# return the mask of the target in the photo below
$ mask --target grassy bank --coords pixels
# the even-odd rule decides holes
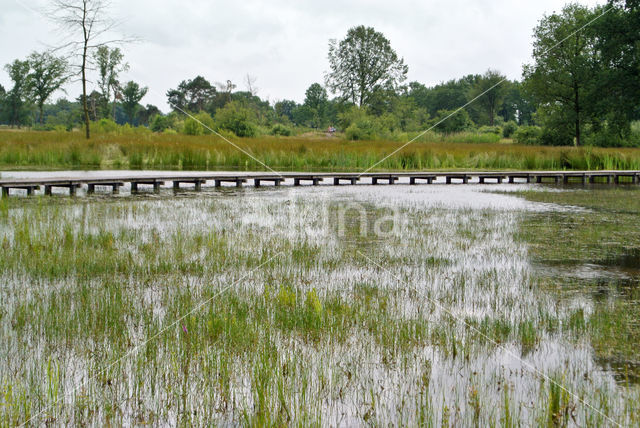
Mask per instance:
[[[87,143],[79,132],[66,132],[8,131],[0,131],[0,168],[7,169],[160,169],[183,170],[263,170],[264,166],[216,136],[191,136],[144,133],[124,135],[99,134]],[[519,169],[527,170],[640,169],[640,149],[613,149],[525,146],[513,144],[473,142],[473,136],[454,135],[447,137],[429,134],[377,165],[377,169],[397,170],[452,169]],[[337,138],[263,137],[257,139],[233,139],[236,144],[270,167],[277,170],[316,171],[362,170],[368,168],[401,146],[401,142],[344,141]]]

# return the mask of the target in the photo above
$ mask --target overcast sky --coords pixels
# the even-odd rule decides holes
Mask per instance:
[[[320,1],[280,0],[263,1],[253,0],[190,0],[174,1],[142,0],[111,0],[112,17],[121,21],[119,33],[137,37],[141,41],[122,47],[131,69],[120,77],[122,82],[133,80],[151,89],[141,103],[151,103],[168,112],[165,94],[168,89],[176,87],[180,81],[202,75],[213,83],[230,79],[241,89],[245,89],[245,76],[249,74],[257,78],[258,95],[273,102],[286,98],[302,102],[307,87],[314,82],[322,82],[327,66],[328,39],[342,39],[350,27],[361,25],[372,26],[390,40],[393,47],[409,67],[408,81],[417,81],[430,85],[472,73],[481,73],[490,68],[499,70],[511,79],[520,78],[523,64],[530,61],[532,29],[542,16],[561,9],[565,1],[461,0],[436,1],[426,0],[330,0]],[[48,20],[44,11],[48,2],[44,0],[2,0],[2,12],[0,16],[0,65],[18,58],[24,59],[32,50],[43,50],[59,41],[62,36]],[[69,98],[74,98],[81,92],[78,83],[67,87]],[[11,83],[5,71],[0,70],[0,83],[9,90]],[[597,1],[583,0],[583,4],[594,6]]]

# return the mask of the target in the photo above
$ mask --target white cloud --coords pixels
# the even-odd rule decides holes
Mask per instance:
[[[520,77],[523,63],[530,61],[532,29],[542,16],[561,9],[564,3],[550,0],[520,1],[453,0],[447,1],[389,0],[315,1],[276,0],[265,2],[256,0],[234,1],[191,0],[180,2],[163,2],[147,0],[112,0],[113,17],[122,20],[120,28],[124,34],[138,36],[141,42],[124,46],[125,57],[131,67],[121,80],[134,80],[151,89],[143,102],[155,104],[167,111],[165,92],[183,80],[202,75],[212,82],[231,80],[243,89],[244,76],[248,73],[258,78],[259,95],[272,101],[285,98],[302,101],[306,89],[312,82],[321,82],[328,65],[326,60],[328,39],[344,37],[349,28],[361,24],[372,26],[386,35],[394,48],[409,66],[409,78],[430,85],[467,74],[484,72],[488,68],[498,69],[512,79]],[[44,0],[6,0],[0,20],[0,40],[4,41],[0,54],[0,65],[25,57],[33,50],[40,50],[60,39],[54,28],[39,12],[48,3]],[[11,84],[6,73],[0,72],[0,83],[9,88]],[[78,85],[67,88],[74,99],[79,91]],[[583,3],[593,6],[597,1],[590,0]]]

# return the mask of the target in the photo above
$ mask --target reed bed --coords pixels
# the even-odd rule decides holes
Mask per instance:
[[[374,165],[376,170],[476,169],[481,170],[509,169],[514,170],[567,170],[640,169],[640,149],[624,148],[587,148],[527,146],[513,144],[473,142],[475,136],[455,135],[444,137],[429,133],[378,164],[380,160],[400,147],[405,141],[346,141],[334,138],[268,137],[253,139],[233,139],[234,143],[271,168],[284,171],[354,171],[366,169]],[[262,164],[214,135],[201,136],[165,135],[148,133],[124,135],[98,134],[88,143],[79,132],[0,131],[0,167],[10,169],[158,169],[181,170],[265,170]]]

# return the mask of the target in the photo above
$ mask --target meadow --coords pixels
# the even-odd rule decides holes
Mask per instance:
[[[640,169],[640,149],[626,148],[556,147],[520,145],[501,140],[492,134],[458,134],[446,135],[429,133],[377,165],[380,160],[397,149],[409,139],[396,141],[349,141],[315,135],[308,137],[264,137],[252,139],[230,137],[235,144],[271,168],[283,171],[358,171],[376,165],[376,170],[473,169],[482,170],[561,170]],[[266,167],[215,135],[195,136],[155,134],[145,129],[130,128],[127,132],[98,133],[89,141],[84,140],[81,132],[29,131],[0,130],[0,168],[9,169],[152,169],[175,170],[234,170],[251,171],[264,170]]]
[[[512,185],[513,193],[498,193],[504,186],[398,186],[384,187],[224,189],[137,196],[0,198],[0,332],[0,425],[179,425],[318,426],[322,425],[497,426],[638,426],[640,422],[640,355],[635,345],[640,337],[638,281],[638,188],[632,187],[550,188]]]

